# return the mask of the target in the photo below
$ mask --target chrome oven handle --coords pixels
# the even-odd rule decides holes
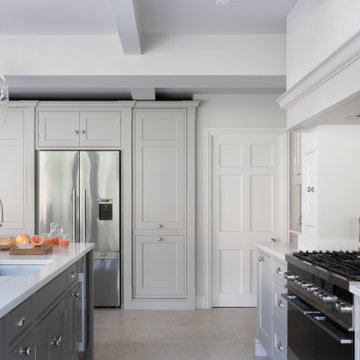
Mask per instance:
[[[86,189],[83,189],[83,201],[82,212],[83,216],[82,221],[82,232],[83,242],[86,242]]]

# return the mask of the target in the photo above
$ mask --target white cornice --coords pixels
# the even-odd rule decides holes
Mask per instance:
[[[134,107],[135,108],[165,108],[195,108],[199,106],[200,102],[201,101],[194,100],[192,101],[137,101]]]
[[[282,109],[287,110],[315,90],[334,76],[350,65],[360,57],[360,31],[359,31],[343,45],[334,52],[325,60],[321,63],[313,70],[277,99],[276,101]]]
[[[19,109],[29,108],[34,108],[37,106],[38,102],[39,101],[29,100],[10,100],[9,103],[9,108],[12,109],[16,108]]]
[[[38,108],[44,109],[45,108],[52,108],[56,107],[59,108],[63,107],[70,108],[82,108],[80,107],[89,108],[104,108],[102,107],[111,108],[131,108],[135,105],[136,101],[40,101],[38,104]]]

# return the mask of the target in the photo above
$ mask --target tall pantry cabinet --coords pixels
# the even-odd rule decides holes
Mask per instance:
[[[195,258],[195,223],[195,108],[198,102],[186,102],[166,103],[144,102],[136,104],[133,110],[133,255],[134,262],[133,271],[133,307],[149,308],[195,309]]]
[[[9,105],[6,121],[0,124],[0,167],[1,171],[0,182],[0,236],[23,233],[33,233],[34,229],[34,215],[35,211],[34,204],[34,113],[37,102],[29,101],[12,101]]]

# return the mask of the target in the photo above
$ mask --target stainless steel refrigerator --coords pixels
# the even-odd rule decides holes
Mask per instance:
[[[51,221],[61,224],[65,232],[71,236],[75,242],[90,242],[95,243],[94,256],[94,306],[103,306],[116,307],[120,306],[120,153],[116,151],[37,151],[36,192],[36,220],[37,224],[36,229],[38,234],[48,233]]]

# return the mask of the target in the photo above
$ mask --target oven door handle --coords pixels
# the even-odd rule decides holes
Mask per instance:
[[[334,325],[330,322],[328,318],[319,311],[310,308],[296,296],[295,295],[281,294],[283,298],[284,298],[294,307],[315,324],[332,337],[341,344],[352,344],[353,342],[351,333],[347,333]]]
[[[320,311],[319,311],[315,309],[311,308],[300,300],[299,299],[296,295],[290,295],[285,293],[280,295],[289,302],[298,310],[304,315],[311,314],[320,314]]]

